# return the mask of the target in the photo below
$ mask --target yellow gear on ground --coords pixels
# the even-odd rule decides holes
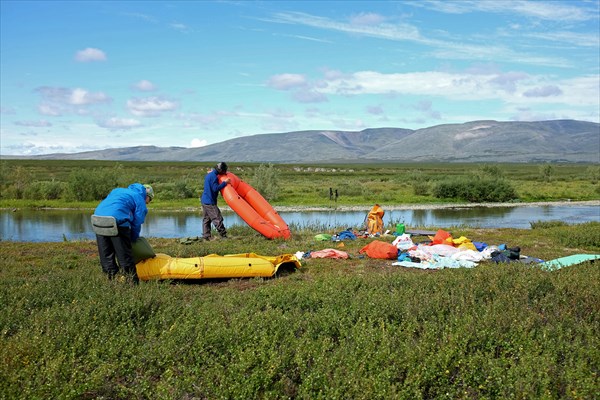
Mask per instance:
[[[281,265],[290,263],[296,268],[300,268],[301,264],[295,255],[287,254],[276,256],[263,256],[252,253],[237,254],[221,256],[213,254],[202,257],[180,258],[158,253],[155,257],[146,259],[136,264],[137,274],[140,280],[183,279],[235,278],[240,277],[273,277]]]

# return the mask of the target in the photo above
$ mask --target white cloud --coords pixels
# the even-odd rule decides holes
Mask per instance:
[[[82,88],[69,88],[44,86],[36,88],[35,91],[40,94],[44,102],[57,105],[58,106],[74,106],[89,105],[109,102],[113,100],[103,92],[91,92]]]
[[[523,34],[527,37],[535,38],[555,42],[561,42],[571,44],[576,46],[591,47],[599,48],[600,44],[600,37],[597,32],[595,34],[571,32],[567,31],[553,31],[549,32],[541,32],[529,33]]]
[[[98,122],[98,126],[114,131],[117,130],[127,130],[141,126],[141,122],[135,119],[119,118],[114,117]]]
[[[306,76],[299,74],[286,73],[273,76],[269,79],[267,85],[278,90],[287,90],[305,86],[307,81]]]
[[[190,27],[182,23],[180,23],[174,22],[176,23],[171,23],[169,26],[173,29],[174,29],[183,33],[186,33],[191,31]]]
[[[475,12],[482,12],[512,14],[518,14],[522,16],[552,21],[584,21],[598,19],[596,3],[575,2],[541,1],[513,0],[492,1],[470,0],[453,1],[453,2],[437,0],[422,0],[409,3],[412,5],[423,7],[446,13],[455,14],[461,14]]]
[[[15,125],[26,127],[35,127],[39,128],[40,127],[49,127],[53,125],[49,122],[45,120],[40,120],[38,121],[17,121],[16,120]]]
[[[178,105],[174,102],[158,97],[149,97],[140,99],[135,98],[127,101],[127,107],[130,113],[136,116],[145,117],[155,117],[161,115],[162,113],[172,111],[177,109]]]
[[[191,147],[194,148],[203,147],[207,145],[208,144],[207,140],[203,139],[194,138],[191,142]]]
[[[376,23],[374,18],[371,24],[357,24],[341,22],[327,18],[298,12],[276,13],[271,22],[302,25],[326,30],[342,32],[393,41],[414,43],[432,48],[431,56],[445,60],[451,59],[466,60],[481,60],[500,59],[506,62],[512,62],[524,64],[566,67],[572,66],[571,61],[556,57],[547,57],[534,54],[530,51],[522,52],[516,51],[500,44],[496,44],[488,37],[485,44],[478,44],[468,43],[466,38],[453,41],[430,38],[423,35],[416,26],[405,23]],[[491,1],[479,1],[475,4],[502,3]],[[464,9],[454,2],[449,4],[453,7]]]
[[[367,36],[393,40],[408,40],[422,43],[426,43],[427,39],[423,38],[416,27],[412,25],[403,23],[395,24],[390,24],[382,23],[374,25],[374,20],[371,20],[371,24],[354,24],[334,21],[328,18],[316,16],[299,12],[291,12],[289,13],[281,13],[275,14],[275,18],[273,22],[290,23],[304,25],[324,29],[362,35]]]
[[[318,88],[327,85],[324,81],[319,81],[309,82],[304,75],[288,73],[275,75],[270,78],[267,84],[270,87],[279,90],[286,91],[290,90],[293,91],[292,98],[294,100],[301,103],[313,103],[326,102],[328,100],[324,93],[317,91]]]
[[[600,101],[600,75],[595,75],[561,80],[551,77],[529,75],[516,72],[504,74],[478,74],[437,72],[424,72],[387,74],[371,71],[362,71],[334,80],[329,80],[327,86],[317,90],[329,95],[401,94],[406,95],[436,96],[454,100],[496,100],[515,103],[528,102],[558,103],[585,106],[598,106]],[[540,96],[545,93],[552,95]],[[530,97],[535,94],[539,97]]]
[[[103,103],[111,100],[106,94],[101,92],[93,93],[81,88],[74,88],[71,92],[67,99],[68,103],[72,105],[86,105],[90,104]]]
[[[327,40],[319,38],[311,37],[303,35],[297,35],[281,34],[277,34],[277,36],[289,37],[294,38],[316,42],[323,43],[328,43],[330,44],[334,42]]]
[[[0,106],[0,114],[5,115],[15,115],[16,113],[15,109],[12,107]]]
[[[75,56],[75,60],[79,62],[87,62],[102,61],[106,61],[107,58],[105,53],[101,50],[94,48],[86,48],[86,49],[78,51]]]
[[[381,23],[385,21],[385,17],[379,14],[375,13],[360,13],[350,17],[350,23],[354,25],[376,25]]]
[[[540,97],[557,96],[563,93],[557,86],[553,85],[547,85],[542,87],[536,87],[526,91],[523,93],[525,97]]]
[[[153,91],[157,89],[155,84],[150,81],[146,80],[142,80],[133,85],[136,90],[147,92],[148,91]]]
[[[324,102],[328,101],[327,97],[324,94],[312,89],[301,89],[292,94],[292,98],[297,101],[301,103],[317,103]]]
[[[42,100],[38,106],[38,110],[40,114],[48,116],[59,116],[69,114],[84,115],[88,113],[88,107],[100,104],[109,103],[113,100],[103,92],[91,92],[82,88],[75,88],[53,87],[46,86],[39,87],[34,90],[41,96]]]
[[[377,105],[373,106],[367,106],[366,110],[367,112],[368,113],[374,115],[381,115],[385,114],[383,107],[380,105]]]
[[[156,18],[150,15],[139,13],[123,13],[123,15],[135,18],[149,22],[154,23],[158,22]]]
[[[45,103],[38,105],[38,112],[43,115],[50,116],[58,116],[62,115],[62,114],[59,108],[50,104],[43,104]]]

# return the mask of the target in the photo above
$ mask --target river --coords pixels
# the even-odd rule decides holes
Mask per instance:
[[[408,229],[447,229],[452,227],[463,226],[486,228],[509,228],[530,229],[531,222],[544,221],[563,221],[571,224],[593,221],[600,221],[600,202],[541,204],[510,206],[461,206],[422,208],[392,208],[385,211],[384,224],[392,230],[396,223],[403,222]],[[50,242],[69,240],[87,240],[95,237],[92,231],[90,220],[91,210],[0,210],[0,240],[7,241]],[[293,234],[294,229],[310,228],[324,232],[335,232],[349,228],[362,228],[368,210],[331,209],[327,210],[278,211],[280,215],[288,224]],[[140,235],[147,237],[180,238],[201,235],[202,218],[199,210],[192,212],[162,212],[150,210]],[[232,212],[223,211],[226,226],[245,225],[244,221]]]

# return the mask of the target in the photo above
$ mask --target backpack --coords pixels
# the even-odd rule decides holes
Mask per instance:
[[[385,213],[383,209],[377,204],[375,204],[368,214],[366,218],[366,229],[369,234],[373,235],[378,234],[382,234],[384,226],[383,225],[383,217]]]

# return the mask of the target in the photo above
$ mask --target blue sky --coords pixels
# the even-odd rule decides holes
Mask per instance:
[[[600,122],[600,0],[562,1],[481,0],[357,1],[64,1],[0,1],[1,87],[0,155],[30,155],[144,145],[198,147],[248,135],[305,130],[357,130],[380,127],[418,128],[477,120],[520,121],[570,119]]]

